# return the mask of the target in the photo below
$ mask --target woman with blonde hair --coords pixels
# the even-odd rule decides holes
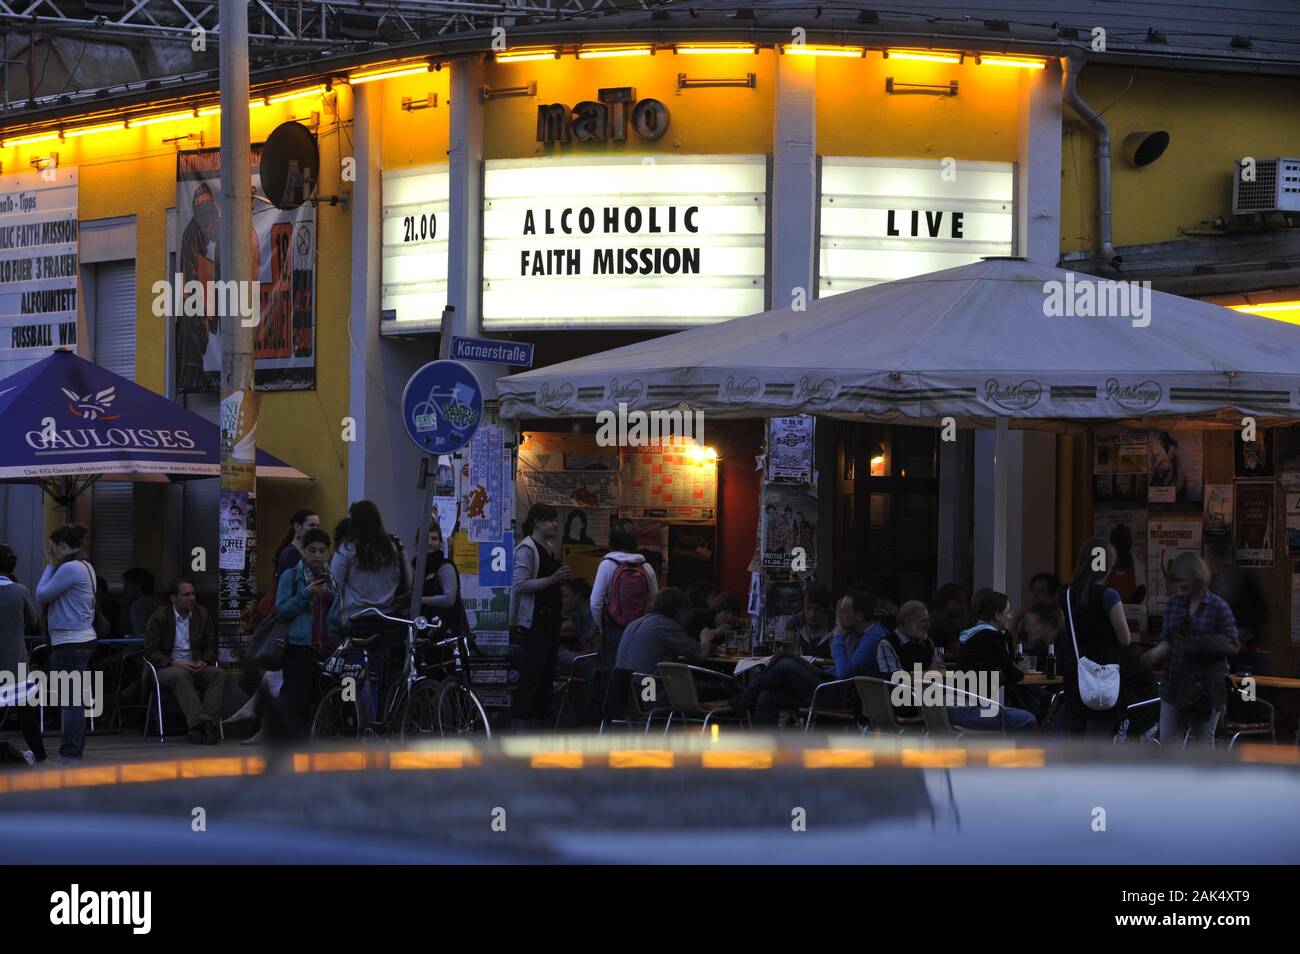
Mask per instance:
[[[1118,703],[1110,709],[1098,711],[1088,708],[1083,702],[1079,691],[1078,656],[1101,665],[1119,664],[1121,649],[1132,641],[1120,594],[1104,582],[1116,563],[1117,551],[1105,537],[1094,537],[1085,542],[1078,553],[1074,575],[1058,596],[1065,625],[1058,633],[1055,644],[1059,670],[1064,680],[1065,698],[1065,725],[1070,733],[1094,736],[1112,736],[1119,716]]]
[[[1174,591],[1167,599],[1160,642],[1143,656],[1143,664],[1167,663],[1161,686],[1160,738],[1163,745],[1184,744],[1184,740],[1212,744],[1216,725],[1226,706],[1227,657],[1241,650],[1233,614],[1227,602],[1208,589],[1210,571],[1198,553],[1182,551],[1171,561],[1169,576]]]

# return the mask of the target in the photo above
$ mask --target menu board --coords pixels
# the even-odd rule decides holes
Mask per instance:
[[[618,509],[621,517],[632,517],[692,520],[716,520],[716,496],[717,466],[714,460],[691,458],[683,447],[661,446],[624,447],[620,451],[621,490]]]

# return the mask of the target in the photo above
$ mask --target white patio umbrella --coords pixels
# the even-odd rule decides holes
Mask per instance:
[[[1007,502],[1005,456],[1007,427],[1052,427],[1113,422],[1139,426],[1178,419],[1237,426],[1247,414],[1263,425],[1300,417],[1300,327],[1150,290],[1133,297],[1131,287],[1017,259],[986,259],[979,263],[883,284],[813,302],[803,311],[785,308],[686,331],[500,379],[496,387],[506,418],[579,418],[625,404],[629,410],[669,409],[683,405],[720,417],[766,417],[804,413],[845,418],[935,424],[950,416],[962,425],[995,426],[995,579],[1004,586]],[[1111,316],[1093,318],[1099,301]]]

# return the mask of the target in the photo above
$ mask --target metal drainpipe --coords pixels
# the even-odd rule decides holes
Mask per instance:
[[[1097,139],[1097,150],[1096,154],[1098,187],[1099,255],[1106,263],[1118,266],[1121,261],[1112,244],[1112,205],[1110,135],[1109,129],[1103,118],[1079,96],[1077,89],[1078,76],[1086,62],[1086,56],[1079,51],[1071,51],[1067,56],[1065,69],[1066,73],[1065,98],[1072,108],[1094,129]]]

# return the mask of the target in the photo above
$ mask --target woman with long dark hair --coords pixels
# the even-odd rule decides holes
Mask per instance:
[[[275,560],[277,576],[300,562],[303,558],[304,546],[303,539],[308,530],[320,527],[320,516],[316,511],[304,508],[297,511],[292,515],[285,533],[277,547]]]
[[[524,539],[516,546],[509,620],[512,635],[520,644],[519,681],[515,690],[512,711],[512,728],[523,730],[540,727],[551,722],[551,703],[562,613],[562,583],[572,575],[571,567],[562,564],[558,555],[559,515],[555,507],[537,502],[530,509],[523,525]]]
[[[1078,553],[1073,577],[1058,597],[1065,623],[1056,640],[1056,655],[1065,690],[1065,726],[1070,733],[1097,736],[1112,736],[1119,717],[1118,705],[1102,712],[1084,706],[1079,692],[1076,641],[1079,655],[1100,665],[1119,664],[1122,649],[1132,641],[1120,593],[1104,583],[1117,561],[1117,551],[1105,537],[1094,537],[1085,542]]]
[[[445,635],[463,635],[469,633],[469,624],[460,591],[458,568],[447,555],[442,532],[436,520],[429,525],[425,574],[421,595],[421,611],[423,615],[439,617],[445,625]],[[412,558],[413,569],[418,558]]]
[[[88,529],[83,525],[75,524],[57,528],[50,534],[47,552],[47,563],[36,589],[36,600],[46,607],[48,627],[51,639],[50,672],[80,672],[83,680],[89,679],[90,661],[98,642],[95,629],[96,603],[96,574],[82,548]],[[63,732],[58,762],[80,762],[84,749],[84,707],[80,704],[61,706]]]
[[[376,608],[389,615],[404,615],[399,598],[403,590],[409,590],[405,558],[400,540],[386,532],[378,507],[370,500],[359,500],[350,505],[349,513],[352,523],[349,539],[335,551],[330,568],[339,592],[339,615],[343,629],[349,629],[356,614],[368,608]],[[384,626],[367,623],[367,630],[384,630]]]

